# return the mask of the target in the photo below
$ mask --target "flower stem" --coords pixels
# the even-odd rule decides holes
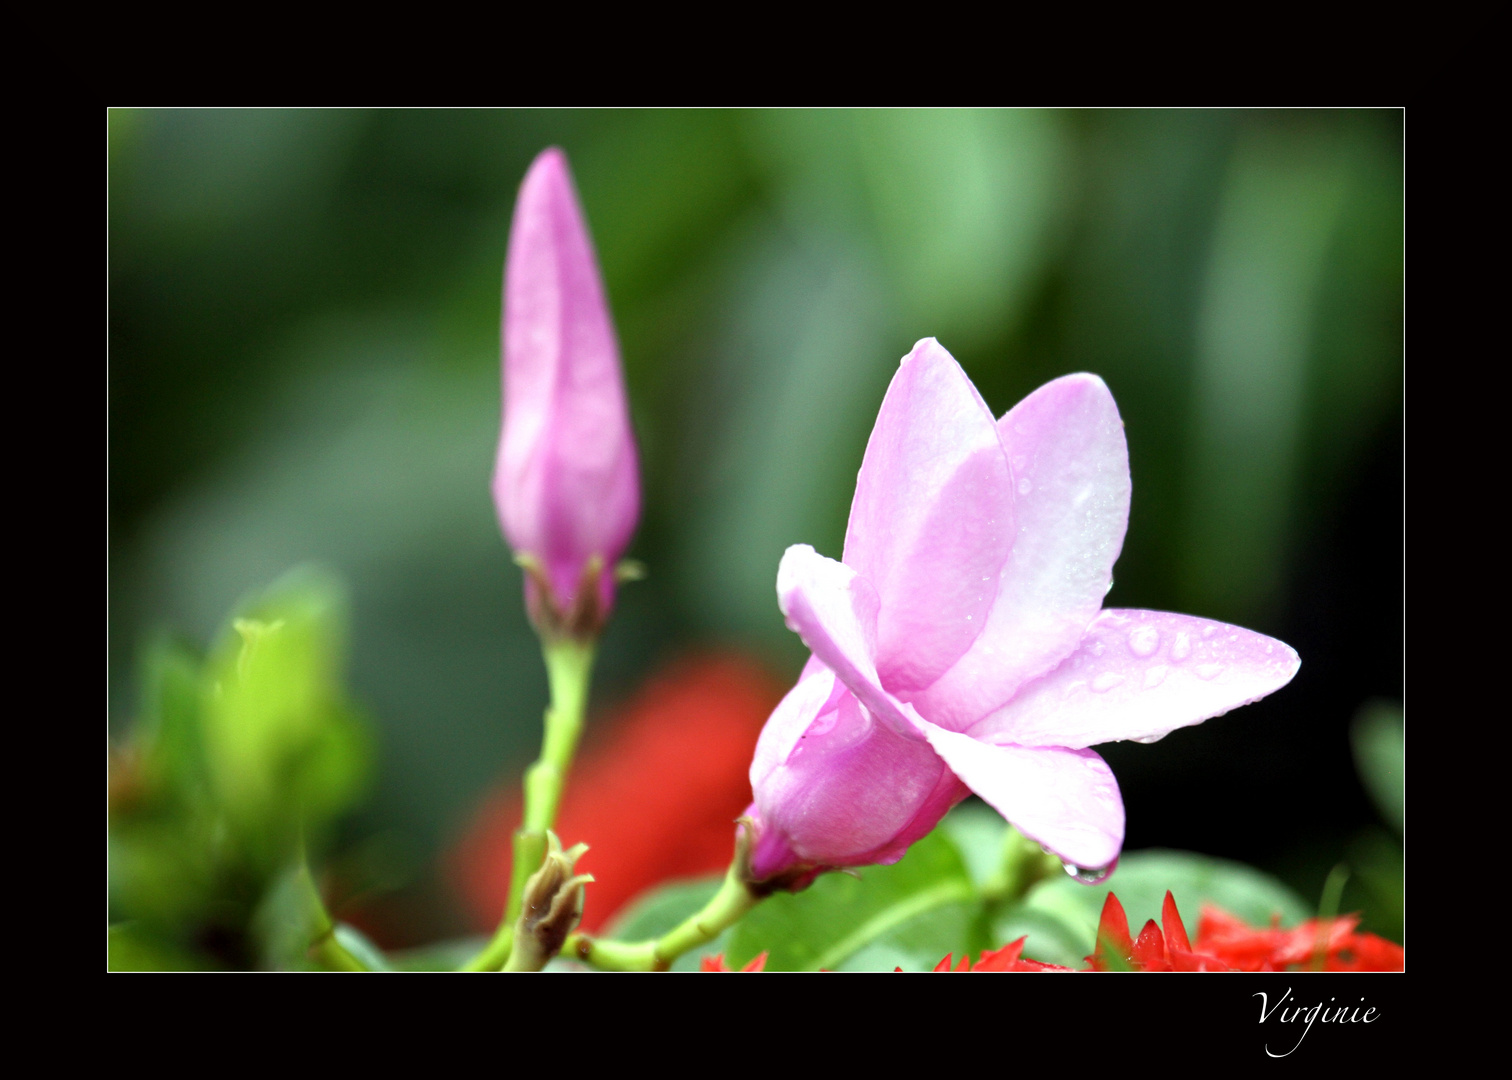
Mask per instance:
[[[659,939],[631,943],[608,940],[597,940],[581,934],[572,934],[563,946],[562,954],[576,956],[602,969],[622,971],[665,971],[680,955],[711,941],[750,910],[761,899],[744,883],[736,860],[728,872],[719,890],[701,910]]]
[[[505,912],[493,936],[482,952],[460,970],[470,971],[499,971],[509,958],[517,922],[521,914],[525,884],[542,863],[547,847],[546,831],[554,825],[569,769],[583,727],[594,655],[594,643],[560,638],[542,642],[550,690],[550,704],[545,713],[542,751],[537,761],[526,771],[524,782],[524,821],[514,835],[511,881]]]

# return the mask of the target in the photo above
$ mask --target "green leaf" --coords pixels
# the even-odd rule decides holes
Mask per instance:
[[[448,940],[417,948],[389,953],[386,957],[392,969],[400,971],[454,971],[482,951],[489,939],[485,936],[471,936],[466,938]]]
[[[373,754],[367,725],[348,699],[341,679],[345,660],[346,619],[344,593],[334,578],[310,568],[292,572],[253,601],[243,605],[206,664],[203,704],[206,759],[217,800],[257,861],[269,868],[286,860],[301,826],[313,844],[323,826],[355,802],[370,775]]]
[[[1351,735],[1357,770],[1364,785],[1374,801],[1384,820],[1400,833],[1404,831],[1404,760],[1405,756],[1403,713],[1401,705],[1385,702],[1372,702],[1361,709],[1352,726]]]
[[[387,972],[397,970],[382,950],[359,930],[347,923],[338,923],[334,929],[334,935],[338,943],[371,971],[376,972]]]
[[[973,798],[958,805],[944,818],[939,827],[954,845],[961,856],[972,880],[979,890],[988,887],[1001,873],[1010,826],[997,812],[977,799]]]
[[[805,893],[773,895],[730,930],[725,956],[731,967],[742,965],[764,950],[769,952],[766,970],[883,969],[927,970],[947,953],[981,946],[980,904],[963,857],[949,837],[939,830],[914,845],[897,865],[861,868],[856,877],[841,873],[822,874]]]
[[[1194,936],[1202,905],[1209,902],[1257,926],[1269,925],[1273,914],[1279,914],[1284,926],[1298,923],[1312,914],[1310,906],[1279,881],[1247,865],[1188,852],[1152,849],[1124,855],[1114,873],[1100,885],[1086,886],[1068,877],[1041,882],[1031,890],[1022,903],[1007,910],[995,928],[1005,933],[1032,925],[1027,921],[1013,922],[1013,918],[1048,917],[1056,925],[1018,931],[1030,933],[1023,955],[1046,961],[1068,963],[1052,957],[1077,953],[1076,960],[1091,953],[1102,906],[1110,889],[1119,897],[1135,934],[1147,919],[1160,920],[1165,891],[1171,891],[1188,932]]]
[[[107,928],[107,970],[112,971],[187,971],[208,970],[214,967],[208,960],[154,937],[136,924],[125,923]]]
[[[202,741],[199,662],[188,650],[166,639],[152,643],[141,658],[140,675],[143,690],[135,738],[142,751],[148,787],[177,804],[196,805],[205,798],[206,774]]]

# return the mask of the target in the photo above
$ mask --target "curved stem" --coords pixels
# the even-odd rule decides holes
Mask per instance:
[[[562,951],[564,955],[574,955],[600,968],[623,971],[665,971],[678,956],[711,941],[750,910],[760,900],[744,882],[738,872],[739,859],[728,872],[719,890],[699,912],[659,939],[633,943],[593,939],[581,934],[570,935]]]
[[[543,641],[543,653],[548,675],[551,700],[544,717],[544,732],[541,756],[526,772],[524,783],[524,820],[514,836],[511,882],[506,908],[495,933],[482,952],[459,970],[468,971],[499,971],[507,961],[513,945],[515,925],[520,917],[525,884],[541,865],[546,849],[546,833],[554,823],[571,763],[583,726],[594,654],[594,643],[565,639]]]

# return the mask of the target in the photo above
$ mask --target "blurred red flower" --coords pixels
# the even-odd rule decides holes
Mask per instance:
[[[665,667],[601,724],[590,726],[568,782],[555,829],[565,845],[586,841],[591,848],[577,863],[578,871],[595,875],[587,889],[582,928],[596,933],[625,903],[648,888],[666,880],[718,872],[728,866],[733,853],[736,819],[752,800],[748,771],[760,729],[786,689],[757,664],[735,654],[686,657]],[[518,776],[510,778],[485,799],[449,859],[450,876],[479,930],[491,930],[497,923],[508,893],[513,832],[523,816]]]

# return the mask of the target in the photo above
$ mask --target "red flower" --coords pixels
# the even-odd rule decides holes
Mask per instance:
[[[714,954],[716,955],[703,957],[700,964],[700,972],[729,972],[733,970],[726,965],[722,954]],[[768,955],[768,951],[763,951],[747,964],[739,970],[743,972],[762,972]]]
[[[984,951],[977,962],[970,963],[969,954],[963,954],[957,967],[951,968],[952,954],[947,954],[933,970],[939,972],[1070,972],[1074,969],[1020,957],[1026,938],[1022,937],[995,951]]]
[[[1374,934],[1356,932],[1360,916],[1351,914],[1330,919],[1309,919],[1293,929],[1249,927],[1236,917],[1211,905],[1205,905],[1199,922],[1197,943],[1235,969],[1245,971],[1277,971],[1318,969],[1330,971],[1399,971],[1404,969],[1404,948]]]
[[[587,887],[582,929],[597,932],[623,904],[648,888],[666,880],[720,871],[728,865],[734,850],[735,820],[752,800],[748,772],[759,731],[784,691],[766,672],[742,657],[726,655],[682,659],[649,680],[631,701],[587,735],[583,752],[573,767],[555,828],[565,844],[587,842],[591,849],[578,861],[577,870],[594,875],[595,883]],[[508,894],[513,832],[522,818],[519,782],[513,778],[487,798],[449,859],[452,878],[480,930],[495,926]]]
[[[1224,971],[1229,967],[1217,957],[1194,951],[1180,917],[1172,893],[1167,891],[1161,915],[1164,934],[1152,919],[1147,922],[1136,939],[1131,940],[1125,911],[1113,892],[1109,893],[1102,910],[1094,954],[1086,958],[1091,971],[1121,970],[1150,971]]]

